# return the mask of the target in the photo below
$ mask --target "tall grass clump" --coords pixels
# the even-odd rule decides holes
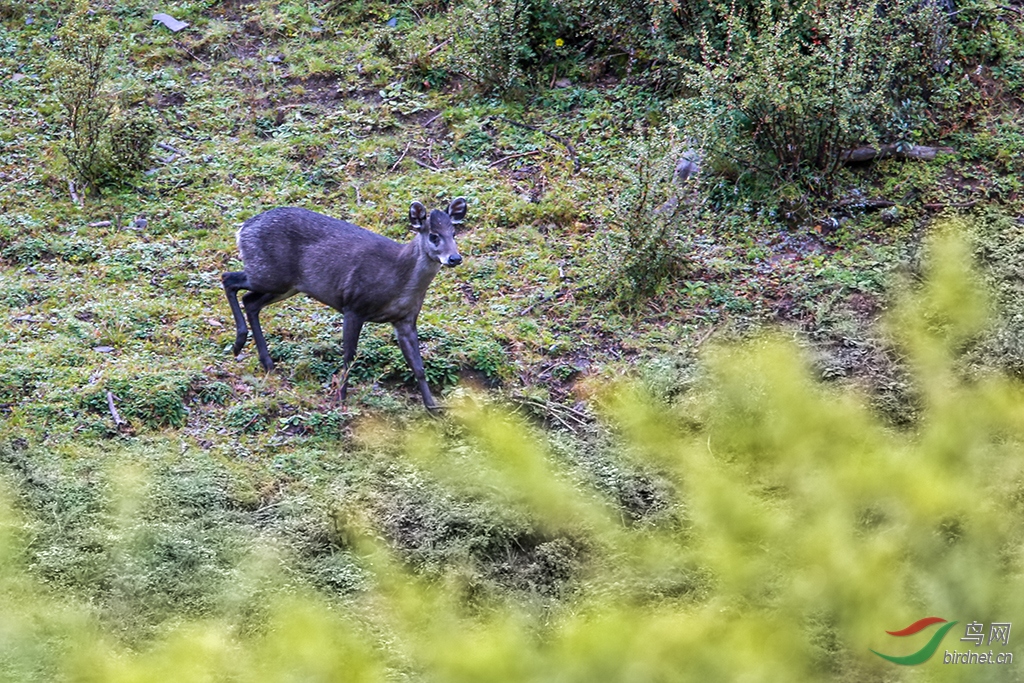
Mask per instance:
[[[943,648],[968,649],[959,639],[967,623],[1011,622],[1024,608],[1024,457],[1024,387],[999,375],[963,380],[956,359],[988,328],[988,300],[970,271],[968,248],[948,235],[933,242],[927,279],[895,306],[889,324],[916,373],[924,407],[914,430],[896,431],[870,410],[866,396],[816,382],[793,343],[774,336],[710,352],[702,384],[668,404],[627,386],[609,387],[602,402],[602,421],[615,433],[627,458],[671,482],[672,510],[640,523],[623,517],[615,502],[546,445],[531,426],[481,397],[467,397],[445,422],[403,431],[378,425],[380,447],[455,496],[486,501],[533,525],[533,536],[574,555],[567,590],[548,600],[529,593],[483,591],[457,559],[445,570],[421,576],[406,567],[375,519],[374,509],[335,485],[338,550],[358,559],[370,576],[362,589],[346,595],[318,592],[291,570],[286,551],[254,538],[223,602],[199,616],[172,618],[147,641],[126,646],[97,615],[87,590],[69,598],[34,572],[34,531],[55,508],[11,504],[17,493],[0,496],[1,672],[9,680],[251,681],[424,679],[442,681],[866,681],[1018,681],[1014,666],[942,664],[943,651],[918,666],[898,666],[871,651],[905,656],[924,642],[886,635],[929,615],[958,622]],[[148,487],[133,480],[109,488],[115,517],[143,539]],[[125,567],[147,544],[127,544],[111,555]],[[102,547],[111,540],[95,533],[92,541]]]

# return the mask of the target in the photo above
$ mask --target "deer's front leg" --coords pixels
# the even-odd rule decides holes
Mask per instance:
[[[415,321],[405,321],[394,324],[398,343],[408,364],[412,370],[420,390],[426,408],[432,412],[438,411],[438,407],[435,402],[427,382],[423,363],[419,349],[418,338]]]
[[[347,397],[348,380],[350,369],[356,353],[359,338],[364,321],[361,317],[351,312],[345,312],[343,322],[343,368],[338,397],[340,403],[344,403]]]

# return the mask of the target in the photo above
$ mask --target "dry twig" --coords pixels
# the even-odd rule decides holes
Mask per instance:
[[[412,143],[408,142],[404,150],[396,162],[392,166],[388,172],[394,172],[395,170],[406,156],[410,148]]]
[[[934,203],[924,204],[923,208],[930,211],[937,211],[949,208],[968,208],[972,207],[978,203],[976,200],[971,201],[954,203]]]
[[[107,391],[106,396],[109,411],[115,424],[116,428],[120,431],[128,424],[120,415],[115,405],[115,397],[111,391]]]
[[[434,172],[440,172],[444,170],[444,169],[428,164],[419,159],[420,158],[413,157],[413,161],[418,165]]]
[[[488,168],[492,168],[510,160],[523,157],[535,155],[540,153],[540,150],[533,150],[531,151],[514,154],[503,157],[488,164]]]

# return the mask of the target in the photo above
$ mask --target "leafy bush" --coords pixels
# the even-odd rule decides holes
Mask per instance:
[[[521,88],[528,80],[528,74],[535,70],[544,55],[555,46],[561,32],[565,30],[566,17],[555,0],[471,0],[465,20],[474,30],[465,32],[466,38],[463,44],[463,60],[466,64],[466,71],[485,89],[501,92],[510,92]]]
[[[231,385],[227,383],[219,381],[213,381],[201,385],[197,390],[197,398],[203,403],[207,404],[211,403],[219,405],[225,405],[227,401],[232,395],[234,391]]]
[[[627,183],[617,203],[614,220],[618,231],[612,235],[610,250],[622,265],[618,283],[620,300],[630,306],[655,294],[670,280],[683,272],[690,224],[697,216],[696,178],[683,179],[677,175],[677,164],[696,156],[696,151],[682,144],[674,127],[645,131],[631,147],[620,167],[620,173]]]
[[[136,104],[139,97],[127,88],[116,94],[111,89],[110,49],[114,38],[101,17],[92,17],[84,3],[67,20],[57,33],[56,48],[49,62],[49,70],[56,96],[63,110],[61,123],[64,130],[64,139],[60,149],[79,182],[90,192],[97,194],[102,186],[122,182],[129,179],[145,167],[158,130],[154,118]]]
[[[616,71],[623,75],[632,76],[672,90],[678,80],[675,67],[669,57],[677,53],[685,41],[695,42],[697,23],[680,21],[682,14],[688,7],[699,3],[671,0],[559,0],[558,4],[567,18],[560,32],[566,37],[573,49],[588,49],[596,59],[590,68],[592,74],[598,75],[608,66],[617,66]]]
[[[266,430],[268,425],[268,412],[266,402],[261,399],[249,401],[233,406],[227,411],[224,421],[225,425],[239,433],[246,432],[251,433],[260,432]]]
[[[520,84],[525,75],[524,65],[532,56],[529,41],[529,15],[535,0],[480,0],[471,9],[469,17],[476,30],[472,31],[467,54],[470,72],[486,87],[502,91],[508,90]]]
[[[39,368],[14,366],[10,368],[0,368],[0,403],[12,402],[20,400],[32,394],[40,382],[45,380],[51,375],[49,371]]]
[[[807,206],[817,199],[833,198],[844,153],[860,142],[870,142],[887,133],[887,127],[901,101],[904,109],[922,96],[923,85],[947,53],[948,20],[933,3],[887,2],[841,2],[825,3],[797,0],[778,3],[764,2],[759,7],[730,5],[715,8],[719,28],[713,33],[705,24],[700,33],[701,60],[686,82],[699,96],[683,105],[694,134],[706,142],[718,170],[741,176],[751,172],[775,194],[782,190],[782,207],[795,222],[805,217]]]
[[[111,120],[109,128],[110,166],[106,173],[112,178],[128,178],[145,169],[158,130],[155,119],[151,116],[135,111],[128,112],[117,110]]]

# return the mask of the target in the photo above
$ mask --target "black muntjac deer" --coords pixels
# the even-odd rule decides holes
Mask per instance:
[[[420,352],[416,324],[429,285],[442,266],[454,267],[462,262],[454,238],[454,226],[462,223],[468,210],[465,198],[454,199],[445,211],[433,210],[429,214],[421,202],[412,202],[409,212],[411,226],[417,233],[411,242],[404,245],[353,224],[300,208],[275,208],[247,220],[238,231],[237,242],[245,270],[223,273],[222,280],[236,325],[236,337],[232,352],[237,356],[248,339],[247,316],[261,364],[268,372],[274,368],[259,322],[259,312],[266,306],[301,292],[343,313],[343,371],[339,395],[342,401],[346,399],[349,367],[353,360],[362,326],[367,322],[392,323],[401,350],[416,379],[426,408],[432,412],[438,409],[428,385]],[[244,317],[237,297],[240,289],[249,290],[242,298]]]

